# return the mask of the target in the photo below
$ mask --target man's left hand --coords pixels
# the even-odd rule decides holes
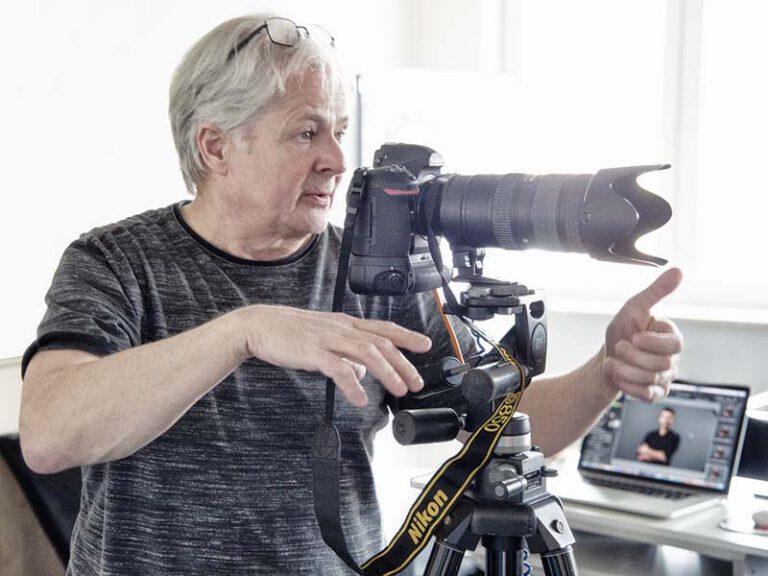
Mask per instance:
[[[628,300],[612,320],[607,328],[602,372],[612,393],[620,391],[647,401],[659,401],[665,399],[669,392],[669,385],[676,376],[677,363],[683,344],[682,334],[672,321],[656,319],[651,312],[652,307],[675,290],[682,280],[682,272],[676,268],[671,268],[663,273],[648,287]]]

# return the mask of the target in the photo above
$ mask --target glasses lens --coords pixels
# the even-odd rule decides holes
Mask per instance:
[[[300,38],[298,30],[295,23],[289,19],[281,18],[271,18],[266,20],[267,31],[270,38],[273,43],[285,46],[293,46],[298,43]]]

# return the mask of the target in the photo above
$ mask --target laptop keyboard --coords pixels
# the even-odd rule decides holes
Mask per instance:
[[[671,500],[679,500],[691,496],[690,492],[672,489],[639,484],[631,481],[617,479],[595,478],[590,478],[591,483],[601,486],[618,489]]]

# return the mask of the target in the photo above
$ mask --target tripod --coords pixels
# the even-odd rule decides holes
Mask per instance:
[[[486,576],[524,576],[525,543],[532,553],[540,554],[546,576],[578,576],[572,546],[574,539],[566,521],[560,500],[546,491],[546,477],[555,475],[556,471],[546,468],[542,453],[531,449],[529,420],[526,414],[516,413],[505,429],[491,459],[436,530],[436,541],[423,576],[457,576],[466,549],[474,550],[480,541],[486,549]]]
[[[560,500],[546,491],[546,478],[557,473],[546,467],[543,455],[531,446],[530,423],[527,415],[516,412],[506,424],[493,452],[448,514],[437,524],[434,534],[437,538],[423,576],[457,576],[465,552],[482,542],[486,550],[486,576],[526,576],[524,557],[527,550],[540,555],[546,576],[578,576],[572,546],[574,539],[566,520]],[[405,445],[444,441],[486,429],[484,423],[503,403],[510,393],[523,390],[530,379],[544,371],[547,345],[546,313],[543,301],[524,285],[482,277],[483,250],[454,248],[454,266],[460,270],[457,278],[471,284],[458,301],[452,294],[444,310],[465,320],[486,320],[498,313],[516,316],[514,325],[497,345],[472,323],[469,330],[494,346],[493,350],[464,363],[450,357],[428,374],[430,380],[451,388],[459,385],[468,405],[467,414],[460,416],[450,408],[404,410],[397,413],[393,422],[393,431],[398,442]],[[426,395],[439,395],[443,390],[438,389]]]

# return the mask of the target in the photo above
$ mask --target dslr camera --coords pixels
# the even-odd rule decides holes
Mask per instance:
[[[662,226],[672,215],[667,201],[638,186],[637,179],[642,173],[669,168],[668,164],[603,169],[594,174],[562,175],[534,175],[514,173],[501,175],[441,175],[443,160],[440,154],[426,146],[395,143],[384,145],[376,151],[373,167],[356,170],[347,200],[357,211],[350,261],[349,279],[352,292],[363,294],[396,295],[426,291],[439,287],[448,271],[435,263],[429,239],[440,236],[449,242],[459,280],[467,280],[481,272],[483,247],[497,247],[511,250],[540,249],[554,251],[587,253],[594,258],[608,261],[658,265],[666,264],[665,260],[642,253],[635,248],[635,242],[641,236]],[[479,250],[481,261],[472,260]]]

